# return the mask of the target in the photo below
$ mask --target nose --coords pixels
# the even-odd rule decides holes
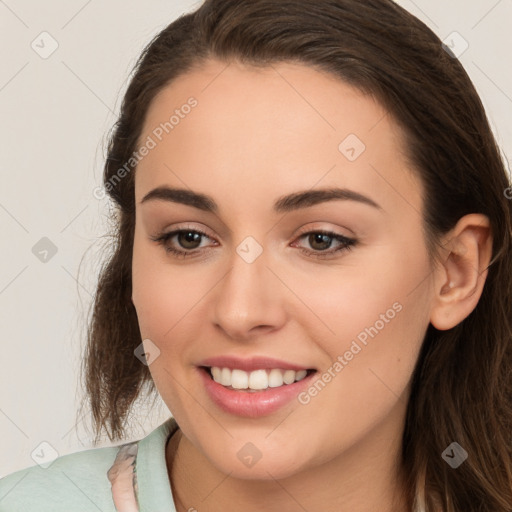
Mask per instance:
[[[225,335],[232,339],[239,341],[249,341],[266,333],[278,330],[286,321],[285,295],[286,289],[277,277],[275,273],[268,268],[265,251],[255,260],[248,263],[235,250],[230,262],[232,266],[214,289],[211,299],[213,306],[213,321],[216,328],[222,330]]]

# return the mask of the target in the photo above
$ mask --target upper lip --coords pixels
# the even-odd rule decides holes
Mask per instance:
[[[226,355],[207,358],[197,366],[214,367],[236,369],[240,369],[248,372],[260,369],[270,369],[297,370],[295,371],[314,369],[311,367],[293,363],[266,356],[256,356],[248,358],[243,358]]]

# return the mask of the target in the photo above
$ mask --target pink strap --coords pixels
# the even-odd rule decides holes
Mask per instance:
[[[108,470],[107,475],[112,487],[112,494],[115,507],[118,512],[139,512],[138,500],[137,496],[138,492],[135,463],[138,449],[137,442],[121,445],[112,467]]]

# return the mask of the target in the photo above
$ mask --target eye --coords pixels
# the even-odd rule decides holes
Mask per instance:
[[[197,229],[178,229],[167,233],[163,233],[154,237],[149,238],[163,246],[167,253],[173,254],[177,257],[182,258],[190,257],[192,252],[200,248],[200,244],[203,237],[210,238],[205,232]],[[182,250],[177,248],[171,244],[173,238],[176,238],[178,245],[187,250]]]
[[[322,230],[314,230],[302,234],[299,238],[299,240],[306,238],[313,250],[304,248],[300,248],[302,252],[313,257],[322,258],[330,257],[336,253],[346,250],[350,250],[357,244],[357,240],[334,232]],[[331,247],[333,240],[338,242],[339,244],[336,248],[326,251]]]
[[[166,233],[162,233],[149,239],[162,245],[167,253],[172,254],[176,257],[181,258],[193,257],[198,252],[200,252],[202,239],[205,238],[212,240],[206,233],[198,229],[179,229]],[[319,258],[325,258],[330,257],[335,253],[345,250],[350,250],[357,244],[357,240],[353,238],[349,238],[334,232],[322,230],[315,230],[304,233],[299,236],[298,240],[306,238],[313,250],[302,247],[298,248],[307,255]],[[334,241],[338,242],[339,245],[333,249],[328,250]],[[172,243],[175,237],[177,246]],[[296,247],[296,241],[291,246]]]

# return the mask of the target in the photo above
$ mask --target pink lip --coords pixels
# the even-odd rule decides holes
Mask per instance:
[[[204,368],[197,368],[209,397],[216,405],[224,411],[230,414],[250,418],[257,418],[263,416],[269,415],[273,413],[296,398],[311,382],[317,372],[312,373],[301,380],[295,383],[275,388],[268,388],[264,390],[252,392],[241,390],[234,390],[227,388],[216,382],[210,376],[209,371]],[[261,369],[269,366],[261,365],[257,369]],[[270,366],[274,368],[279,368],[279,365],[274,366]],[[233,366],[237,368],[244,369],[239,366]],[[230,367],[226,365],[222,367]]]
[[[249,372],[260,369],[273,369],[294,370],[298,371],[312,369],[311,367],[307,367],[268,357],[253,357],[244,359],[231,356],[219,356],[206,359],[197,365],[199,366],[218,367],[222,368],[239,369]]]

